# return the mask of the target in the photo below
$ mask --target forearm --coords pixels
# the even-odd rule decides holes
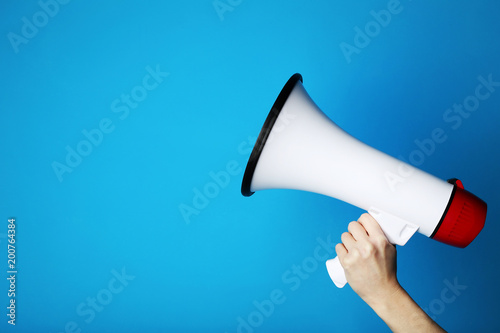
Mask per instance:
[[[424,332],[429,333],[440,332],[438,333],[446,332],[425,313],[408,294],[403,288],[400,288],[395,292],[391,296],[381,300],[367,301],[368,304],[390,328],[395,333],[403,332],[407,333],[417,333]]]

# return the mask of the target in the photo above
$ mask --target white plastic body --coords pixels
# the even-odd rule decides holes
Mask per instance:
[[[301,82],[298,82],[287,99],[262,151],[253,175],[251,186],[252,192],[267,189],[292,189],[308,191],[322,194],[342,200],[370,212],[379,223],[391,242],[402,245],[417,231],[428,237],[433,233],[445,210],[453,189],[453,185],[407,164],[367,145],[348,134],[327,117],[315,104],[304,89]]]

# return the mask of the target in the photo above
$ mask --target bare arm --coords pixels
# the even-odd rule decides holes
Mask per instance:
[[[365,213],[356,221],[351,222],[348,227],[348,231],[341,236],[342,243],[336,245],[336,252],[345,271],[347,280],[352,288],[377,314],[389,327],[394,332],[446,332],[425,313],[399,284],[396,274],[396,248],[390,244],[375,219],[370,215]]]

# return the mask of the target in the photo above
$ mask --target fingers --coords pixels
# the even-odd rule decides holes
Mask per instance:
[[[353,236],[348,232],[346,232],[341,235],[341,239],[342,243],[346,249],[347,251],[354,246],[356,241]]]
[[[363,213],[358,220],[360,224],[362,224],[369,236],[378,238],[378,236],[383,236],[385,239],[385,235],[377,221],[369,214],[367,213]]]
[[[363,225],[359,222],[358,221],[349,222],[348,229],[349,232],[357,242],[358,241],[368,238],[368,234],[366,230]]]
[[[343,233],[341,237],[341,243],[336,246],[337,255],[344,256],[348,253],[350,249],[354,249],[359,242],[365,243],[373,241],[377,244],[387,240],[377,221],[368,213],[363,213],[357,221],[352,221],[348,226],[348,232]]]
[[[347,254],[349,251],[349,249],[353,249],[356,245],[356,242],[361,241],[367,239],[368,235],[366,231],[362,225],[356,221],[352,221],[348,226],[348,232],[346,232],[341,235],[341,239],[342,243],[337,244],[336,251],[338,246],[341,252],[337,251],[337,255],[341,256]]]
[[[336,245],[335,250],[337,254],[338,258],[343,257],[347,254],[347,251],[344,245],[345,244],[340,243]]]

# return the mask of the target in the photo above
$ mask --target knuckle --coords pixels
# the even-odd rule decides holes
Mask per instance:
[[[345,270],[349,270],[352,266],[352,262],[351,258],[347,257],[344,257],[342,261],[341,262],[342,266],[344,269]]]
[[[349,251],[350,256],[348,257],[352,260],[356,260],[360,257],[360,253],[358,249],[356,248],[355,248]]]
[[[363,247],[363,253],[362,253],[364,258],[367,258],[371,256],[375,253],[375,246],[371,243],[367,242]]]
[[[359,264],[361,259],[361,255],[358,249],[356,248],[352,248],[354,249],[349,250],[348,254],[342,258],[342,264],[344,268],[344,269],[348,270],[354,267]]]
[[[391,245],[385,237],[378,237],[374,239],[374,241],[377,247],[381,248],[385,248],[389,245]]]

